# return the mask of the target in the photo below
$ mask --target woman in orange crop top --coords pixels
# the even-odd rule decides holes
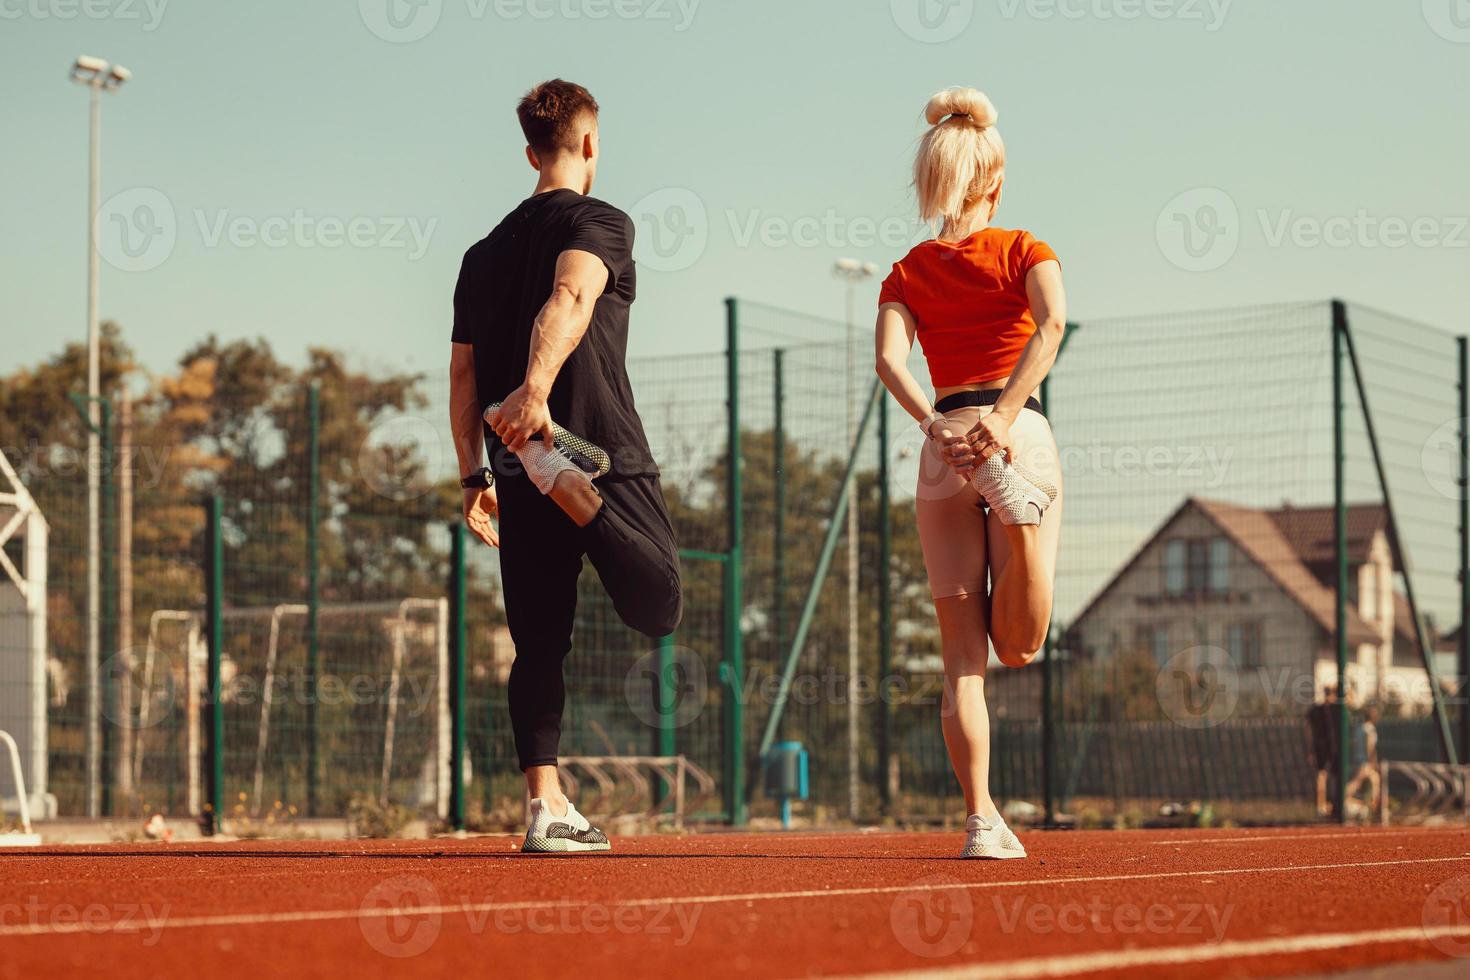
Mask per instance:
[[[1053,436],[1036,395],[1057,354],[1065,327],[1065,302],[1059,263],[1051,249],[1028,232],[991,227],[1003,185],[1005,154],[991,100],[974,89],[950,89],[933,96],[924,112],[930,127],[920,144],[914,168],[920,216],[938,225],[938,236],[911,249],[882,284],[876,334],[877,372],[888,389],[927,434],[916,494],[917,525],[939,624],[946,680],[941,721],[945,740],[969,813],[963,857],[1022,858],[1027,854],[989,795],[989,724],[984,689],[990,646],[1006,667],[1021,667],[1033,661],[1049,629],[1062,505],[1060,464]],[[933,402],[905,365],[916,337],[924,351],[935,391]]]

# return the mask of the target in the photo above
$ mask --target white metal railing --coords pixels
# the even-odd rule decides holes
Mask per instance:
[[[18,746],[13,737],[7,732],[0,730],[0,741],[3,741],[8,750],[8,755],[11,763],[17,795],[19,812],[24,833],[28,835],[32,834],[30,815],[29,802],[26,790]]]

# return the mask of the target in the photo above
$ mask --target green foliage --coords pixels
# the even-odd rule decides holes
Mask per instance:
[[[104,622],[104,671],[116,662],[120,677],[141,666],[154,609],[200,610],[204,603],[202,502],[208,494],[221,493],[224,503],[228,608],[303,601],[307,587],[307,527],[310,516],[308,389],[317,385],[320,401],[319,573],[323,603],[441,595],[447,569],[443,526],[458,514],[459,494],[452,481],[432,486],[427,458],[381,438],[384,425],[426,408],[421,375],[354,370],[343,352],[311,349],[304,367],[285,363],[264,340],[221,341],[212,336],[190,347],[167,373],[153,376],[140,369],[116,324],[102,325],[101,392],[113,407],[112,437],[117,444],[122,396],[131,397],[131,452],[115,451],[101,462],[104,488],[116,492],[124,467],[131,475],[133,625],[129,636],[118,636],[116,621]],[[74,809],[82,791],[79,754],[85,701],[86,426],[72,399],[86,390],[86,348],[75,342],[47,361],[0,378],[0,444],[40,506],[51,528],[49,581],[50,647],[66,682],[52,692],[52,784],[65,811]],[[133,802],[146,798],[176,810],[181,805],[185,761],[181,756],[182,630],[163,624],[169,632],[153,684],[181,695],[160,708],[174,713],[146,735],[153,749]],[[351,660],[363,643],[363,634],[334,636],[324,629],[323,662]],[[481,583],[472,593],[473,627],[485,631],[500,615]],[[340,743],[326,738],[322,750],[374,762],[362,737],[343,732]],[[225,760],[230,784],[251,778],[253,756],[243,750]],[[300,719],[287,704],[272,745],[286,750]],[[277,764],[294,773],[277,792],[301,785],[302,760],[282,751]],[[381,703],[352,710],[371,726],[381,726]],[[282,641],[282,658],[305,656],[297,645]],[[254,639],[226,637],[241,656]],[[111,745],[122,740],[118,727],[103,725]],[[259,708],[240,712],[243,723],[255,724]],[[115,553],[116,539],[107,539],[103,553]],[[103,592],[115,595],[117,581],[108,580]],[[253,744],[253,731],[236,741]],[[346,785],[335,802],[345,806]]]
[[[347,816],[349,836],[355,838],[393,838],[401,836],[414,817],[413,811],[397,804],[384,804],[365,796],[354,796],[348,805]]]

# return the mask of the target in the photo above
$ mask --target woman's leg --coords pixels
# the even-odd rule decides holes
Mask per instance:
[[[988,713],[984,686],[988,656],[986,577],[986,518],[979,496],[965,479],[945,464],[930,441],[921,456],[916,502],[916,519],[939,624],[945,679],[940,721],[950,760],[964,795],[967,813],[993,818],[996,812],[988,791],[990,742]],[[968,409],[950,414],[955,432],[966,432],[978,419],[978,409]]]
[[[1034,472],[1053,481],[1060,491],[1038,525],[1005,525],[996,514],[989,515],[987,529],[990,578],[989,634],[999,660],[1008,667],[1021,667],[1032,662],[1045,643],[1051,617],[1054,583],[1063,507],[1061,468],[1049,425],[1040,414],[1024,409],[1011,429],[1018,460]]]
[[[985,682],[988,653],[984,595],[977,593],[936,599],[935,604],[940,629],[945,679],[941,718],[943,735],[952,766],[963,792],[967,815],[979,813],[990,822],[998,814],[989,792],[990,730],[985,691]]]

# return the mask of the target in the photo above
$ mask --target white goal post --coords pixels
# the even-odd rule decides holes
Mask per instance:
[[[377,794],[379,802],[387,802],[394,758],[401,688],[408,648],[408,635],[416,616],[431,613],[435,686],[434,751],[434,802],[437,816],[447,818],[450,794],[452,721],[449,708],[448,598],[409,598],[397,600],[321,604],[317,613],[321,619],[351,616],[379,616],[389,631],[391,658],[388,669],[384,728]],[[206,648],[202,638],[202,613],[188,610],[157,610],[152,614],[142,670],[142,690],[134,749],[135,784],[141,780],[146,735],[154,720],[149,716],[152,688],[163,652],[162,625],[169,622],[180,624],[185,631],[183,677],[185,701],[187,804],[190,815],[202,812],[202,719]],[[263,805],[266,759],[271,737],[273,696],[283,625],[288,619],[306,618],[310,607],[301,603],[283,603],[272,606],[227,608],[223,614],[225,621],[253,620],[266,622],[267,633],[250,797],[251,815],[258,815]]]
[[[54,816],[57,802],[48,792],[48,728],[47,673],[48,651],[47,601],[48,525],[42,513],[5,455],[0,451],[0,728],[11,734],[27,790],[25,799],[0,798],[4,810],[27,811],[34,818]]]

